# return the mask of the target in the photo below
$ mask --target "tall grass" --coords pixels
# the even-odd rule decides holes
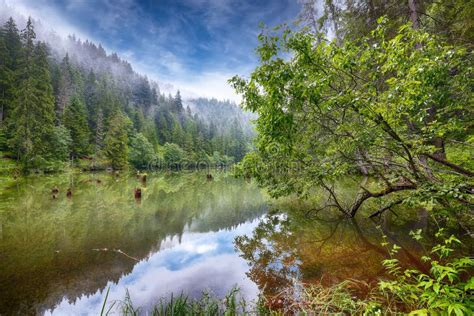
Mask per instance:
[[[151,310],[145,310],[134,306],[128,291],[123,301],[114,301],[106,311],[106,300],[102,308],[101,316],[116,314],[127,316],[149,315],[154,316],[176,316],[187,315],[206,316],[223,315],[227,316],[244,315],[262,315],[266,316],[281,315],[347,315],[362,314],[371,308],[371,303],[355,299],[350,292],[351,280],[332,287],[324,287],[320,285],[305,285],[301,293],[296,296],[292,293],[282,293],[276,298],[269,300],[262,297],[254,301],[248,301],[241,296],[238,288],[233,288],[225,297],[220,299],[207,292],[203,292],[200,298],[192,299],[182,293],[176,296],[172,295],[167,299],[162,298]],[[278,307],[275,307],[273,300],[279,300],[286,303]]]
[[[173,293],[168,299],[162,298],[159,301],[151,310],[145,310],[134,305],[127,290],[124,300],[111,302],[109,307],[106,311],[108,292],[107,291],[100,315],[102,316],[116,314],[127,316],[149,315],[154,316],[164,316],[201,315],[205,316],[224,315],[228,316],[241,315],[261,315],[262,307],[256,308],[260,302],[252,303],[247,302],[240,294],[239,289],[233,288],[222,300],[207,292],[203,292],[201,296],[197,299],[193,299],[182,293],[176,296]]]

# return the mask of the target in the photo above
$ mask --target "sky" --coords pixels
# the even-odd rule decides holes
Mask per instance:
[[[130,61],[136,70],[162,83],[168,83],[183,90],[185,94],[235,100],[240,100],[226,81],[235,74],[247,76],[257,64],[256,48],[260,21],[271,27],[285,22],[290,23],[294,21],[300,10],[300,5],[297,0],[0,0],[25,15],[31,15],[64,37],[72,33],[83,40],[88,39],[101,44],[110,52],[117,52],[121,57]]]
[[[76,299],[72,297],[64,297],[62,301],[57,304],[53,310],[46,311],[45,315],[99,315],[104,302],[107,289],[109,289],[107,302],[122,301],[128,289],[133,303],[147,310],[160,298],[169,297],[170,293],[183,293],[194,298],[199,297],[204,289],[209,290],[219,297],[224,297],[235,285],[239,287],[241,295],[249,300],[254,300],[258,294],[258,287],[246,275],[249,269],[247,262],[236,253],[234,247],[234,241],[237,236],[250,235],[257,226],[260,220],[256,220],[239,225],[231,230],[220,230],[216,232],[185,232],[180,240],[176,237],[169,237],[161,243],[160,250],[136,264],[131,272],[122,276],[117,283],[109,282],[106,287],[99,289],[93,295],[83,295]]]

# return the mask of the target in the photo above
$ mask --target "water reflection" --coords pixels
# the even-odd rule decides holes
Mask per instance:
[[[101,293],[111,284],[117,299],[124,290],[124,286],[131,285],[135,290],[147,292],[143,299],[159,298],[160,294],[172,290],[187,290],[192,294],[205,288],[207,284],[217,293],[226,290],[227,283],[221,288],[218,282],[204,283],[205,272],[228,266],[226,282],[235,283],[244,282],[250,296],[253,290],[246,282],[243,272],[246,263],[235,256],[232,243],[236,231],[247,232],[252,231],[252,221],[266,212],[266,205],[259,191],[255,186],[222,174],[216,174],[212,182],[207,181],[204,174],[157,174],[149,175],[146,188],[134,177],[117,177],[107,174],[68,175],[35,177],[7,183],[0,187],[0,223],[2,227],[0,246],[0,314],[31,314],[54,310],[59,302],[61,308],[72,308],[76,312],[81,311],[80,306],[95,308],[95,300],[102,301]],[[132,190],[142,185],[143,196],[140,203],[136,203]],[[57,199],[52,199],[50,190],[57,186],[60,191]],[[67,187],[72,187],[74,194],[69,200],[66,196]],[[194,279],[187,276],[194,271],[196,275]],[[93,251],[106,248],[114,251]],[[138,303],[145,303],[141,299],[137,297]],[[138,258],[139,263],[130,258]]]
[[[242,224],[232,230],[224,230],[208,233],[200,233],[184,232],[180,243],[177,238],[168,238],[162,242],[160,247],[161,251],[153,254],[148,258],[136,264],[130,273],[120,278],[117,283],[109,282],[106,286],[110,288],[108,301],[123,300],[127,289],[133,302],[143,310],[151,309],[153,303],[156,303],[159,297],[168,297],[172,293],[184,293],[197,298],[205,288],[219,296],[224,296],[234,285],[238,284],[244,297],[254,299],[258,293],[257,286],[246,277],[248,266],[245,261],[236,254],[233,248],[233,241],[237,235],[250,234],[257,224],[256,220],[254,222]],[[74,314],[96,315],[100,313],[104,298],[104,289],[88,296],[83,296],[72,302],[65,299],[53,310],[46,313],[55,315]]]
[[[421,249],[420,245],[409,237],[409,231],[414,228],[411,221],[412,215],[408,210],[406,219],[386,217],[382,222],[375,223],[363,217],[355,219],[347,219],[334,212],[320,212],[317,217],[308,218],[301,212],[289,212],[266,215],[251,235],[237,237],[236,244],[243,258],[247,260],[251,267],[248,273],[249,278],[255,282],[272,305],[276,301],[283,302],[298,294],[300,283],[317,283],[327,287],[349,279],[360,281],[353,290],[356,295],[364,296],[385,272],[381,262],[388,257],[388,248],[381,246],[382,235],[386,235],[389,243],[396,243],[402,247],[398,258],[402,265],[416,266],[421,272],[426,270],[426,264],[419,260]],[[431,228],[426,224],[425,229]]]

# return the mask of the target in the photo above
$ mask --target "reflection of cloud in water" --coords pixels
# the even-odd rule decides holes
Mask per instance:
[[[238,285],[244,297],[253,299],[257,296],[258,290],[255,284],[247,278],[245,274],[248,270],[247,263],[235,253],[233,242],[235,237],[239,235],[250,234],[257,225],[258,221],[240,225],[233,230],[222,230],[217,232],[201,233],[184,233],[180,244],[177,238],[169,238],[163,241],[159,252],[152,255],[147,259],[136,264],[131,273],[122,277],[117,284],[109,282],[110,290],[108,299],[109,303],[115,300],[123,300],[128,289],[134,306],[148,309],[162,297],[168,297],[171,293],[178,294],[182,292],[193,297],[199,297],[203,290],[209,290],[220,297],[227,293],[234,285]],[[46,312],[46,314],[63,315],[80,315],[99,314],[105,297],[106,288],[90,296],[83,296],[78,298],[75,303],[70,303],[65,297],[54,310]]]

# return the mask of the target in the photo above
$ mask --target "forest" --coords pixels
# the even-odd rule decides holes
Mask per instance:
[[[37,40],[33,21],[29,18],[24,29],[20,30],[12,17],[0,28],[0,79],[2,95],[0,109],[0,149],[3,157],[12,160],[15,164],[3,161],[5,174],[16,168],[23,171],[38,171],[49,172],[63,170],[72,163],[86,170],[122,169],[129,166],[139,169],[154,168],[194,168],[199,164],[203,166],[224,166],[240,161],[249,149],[253,132],[243,112],[233,103],[202,98],[190,101],[190,105],[199,104],[203,114],[192,110],[183,101],[179,89],[175,95],[161,94],[158,84],[135,72],[127,61],[122,60],[114,53],[108,55],[102,46],[70,36],[67,41],[67,50],[55,47],[51,44]],[[204,112],[209,107],[220,108],[220,112]]]

